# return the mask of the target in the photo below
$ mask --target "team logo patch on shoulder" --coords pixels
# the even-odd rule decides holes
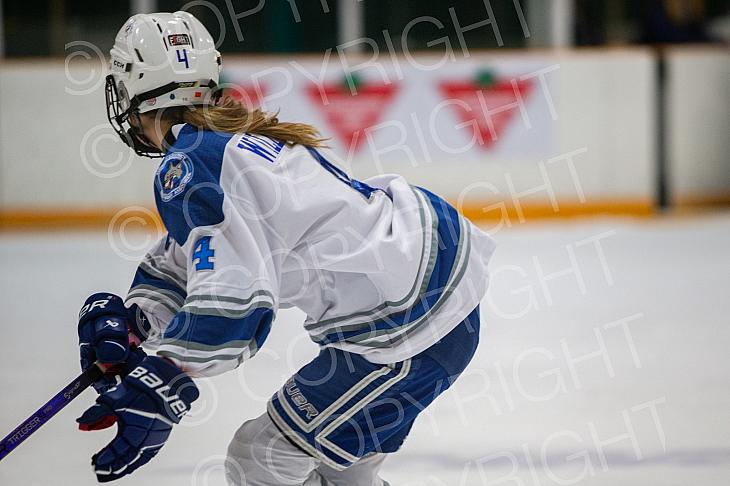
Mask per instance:
[[[189,183],[193,176],[193,165],[191,160],[185,153],[179,152],[174,152],[167,155],[163,160],[157,171],[155,182],[158,191],[159,191],[161,199],[165,202],[169,201],[184,191],[185,187]]]

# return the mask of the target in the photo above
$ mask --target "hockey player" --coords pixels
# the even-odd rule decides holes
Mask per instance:
[[[192,380],[231,371],[263,347],[278,308],[299,307],[307,316],[304,326],[321,353],[291,377],[269,401],[266,412],[240,426],[227,449],[226,478],[232,485],[383,485],[378,472],[386,455],[399,449],[419,413],[452,384],[469,362],[478,343],[479,303],[487,290],[487,265],[495,244],[438,196],[395,175],[382,175],[363,181],[352,179],[329,161],[314,127],[278,121],[276,117],[217,96],[221,58],[207,29],[188,12],[133,15],[117,34],[106,84],[108,119],[125,142],[139,155],[162,157],[153,182],[157,208],[168,233],[141,261],[126,299],[105,292],[90,296],[80,312],[79,329],[82,368],[98,360],[111,370],[96,386],[101,396],[78,420],[81,429],[94,430],[118,424],[118,434],[92,461],[98,481],[107,482],[129,475],[154,457],[200,393]]]

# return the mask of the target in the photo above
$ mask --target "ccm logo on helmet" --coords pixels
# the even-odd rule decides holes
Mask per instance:
[[[188,409],[187,405],[180,399],[178,395],[169,396],[170,386],[166,385],[162,386],[163,380],[142,366],[137,366],[128,376],[135,378],[150,388],[167,403],[172,411],[177,417],[181,418],[187,413]]]

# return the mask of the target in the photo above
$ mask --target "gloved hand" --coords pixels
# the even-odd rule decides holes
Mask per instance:
[[[189,377],[173,364],[159,357],[148,356],[122,380],[121,384],[98,397],[96,403],[77,419],[80,430],[98,430],[108,427],[118,420],[118,431],[116,437],[105,447],[92,457],[92,463],[99,482],[113,481],[131,473],[151,460],[159,451],[169,437],[173,425],[178,423],[199,395],[197,387]]]
[[[119,296],[107,293],[96,293],[87,299],[79,314],[78,332],[81,363],[82,370],[85,370],[96,361],[103,365],[108,374],[94,384],[95,389],[101,394],[121,381],[117,375],[125,376],[131,370],[145,357],[145,353],[137,347],[144,340],[146,329],[141,329],[139,322],[146,322],[140,310],[138,314],[142,317],[137,318],[136,309],[127,309]]]

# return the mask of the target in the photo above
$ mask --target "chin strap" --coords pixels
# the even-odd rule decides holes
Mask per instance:
[[[165,152],[154,146],[150,143],[144,135],[140,133],[132,127],[127,130],[126,135],[123,139],[126,144],[135,151],[138,155],[150,157],[162,157]]]

